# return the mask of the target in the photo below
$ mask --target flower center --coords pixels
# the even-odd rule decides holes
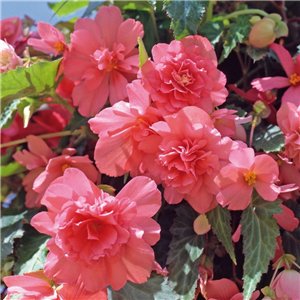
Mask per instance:
[[[300,83],[300,76],[295,73],[291,75],[290,79],[290,83],[293,85],[298,85],[296,84]]]
[[[59,51],[59,53],[64,51],[65,47],[65,45],[61,42],[57,42],[54,44],[54,48],[58,53]]]
[[[247,185],[251,185],[255,183],[256,183],[256,174],[254,172],[250,171],[246,173],[245,176],[245,181],[249,184]]]
[[[63,164],[61,168],[63,172],[68,168],[72,167],[71,166],[70,164],[66,163],[64,164]]]

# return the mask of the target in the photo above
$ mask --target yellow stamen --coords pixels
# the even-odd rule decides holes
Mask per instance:
[[[292,85],[298,85],[296,84],[300,83],[300,76],[295,73],[291,75],[290,80],[289,80]]]
[[[61,42],[56,42],[54,45],[54,49],[58,52],[63,52],[64,48],[65,50],[65,45]]]
[[[61,166],[63,173],[67,168],[71,167],[71,165],[67,163],[66,163],[62,165],[62,168]]]
[[[282,160],[278,159],[277,162],[278,166],[281,166],[282,164]]]
[[[246,173],[245,176],[245,180],[248,184],[249,185],[256,183],[256,174],[254,172],[250,171]]]

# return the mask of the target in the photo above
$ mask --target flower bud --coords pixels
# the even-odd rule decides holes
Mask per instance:
[[[276,35],[274,32],[276,24],[275,23],[272,19],[265,18],[254,24],[254,25],[250,32],[249,37],[249,41],[251,45],[252,46],[256,48],[262,48],[266,47],[275,41],[276,37]]]

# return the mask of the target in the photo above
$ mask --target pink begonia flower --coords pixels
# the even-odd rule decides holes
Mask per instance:
[[[239,292],[239,290],[236,284],[232,281],[228,279],[224,278],[223,279],[217,280],[208,280],[204,289],[206,295],[205,295],[207,300],[243,300],[243,294]],[[251,300],[255,300],[259,297],[260,293],[259,291],[255,291],[252,295],[250,299]]]
[[[275,279],[271,287],[275,292],[276,296],[276,300],[284,299],[291,300],[299,300],[300,298],[300,290],[299,286],[300,278],[300,273],[294,270],[290,269],[286,269],[279,273]]]
[[[300,54],[297,55],[295,59],[293,59],[288,51],[281,45],[274,43],[268,46],[275,52],[279,59],[283,68],[284,68],[287,77],[275,76],[277,77],[267,77],[258,79],[254,79],[251,83],[253,87],[260,91],[269,91],[275,88],[282,88],[289,87],[283,95],[281,99],[282,103],[288,102],[292,102],[298,106],[300,105]]]
[[[43,195],[51,183],[58,177],[62,176],[67,168],[76,168],[82,171],[87,177],[87,178],[93,182],[97,182],[96,181],[98,177],[98,173],[97,169],[93,166],[92,162],[88,157],[88,155],[82,156],[73,156],[77,150],[70,148],[68,148],[63,151],[61,155],[50,159],[44,171],[38,175],[38,177],[34,180],[33,187],[33,191]],[[36,203],[35,202],[35,206],[40,207],[40,202]]]
[[[102,6],[96,15],[94,21],[88,18],[82,19],[78,19],[75,24],[75,30],[71,35],[70,51],[67,55],[64,65],[65,68],[64,73],[67,78],[74,81],[81,81],[75,87],[73,91],[73,101],[74,105],[79,106],[79,111],[82,115],[87,117],[96,115],[106,103],[108,97],[112,105],[119,101],[127,99],[126,85],[136,78],[139,65],[137,44],[137,38],[144,36],[143,26],[140,22],[132,19],[128,19],[124,22],[120,9],[115,6]]]
[[[224,74],[217,69],[217,58],[214,50],[211,44],[206,38],[197,35],[186,37],[178,41],[172,41],[170,45],[161,43],[156,45],[152,48],[153,62],[149,60],[142,66],[139,76],[141,77],[145,87],[150,93],[153,100],[157,108],[165,115],[177,112],[184,107],[189,106],[196,106],[203,109],[208,113],[212,112],[214,107],[224,103],[228,94],[226,87],[225,89],[226,79]]]
[[[12,18],[8,18],[1,20],[1,40],[5,41],[14,47],[15,47],[18,41],[22,40],[23,36],[22,31],[22,22],[20,18],[16,17],[10,17]]]
[[[14,48],[9,44],[2,40],[0,40],[0,59],[1,73],[7,72],[10,70],[12,70],[16,69],[17,66],[23,66],[23,63],[21,59],[15,52]]]
[[[129,99],[129,103],[121,101],[108,108],[104,109],[93,118],[88,121],[93,132],[100,136],[95,148],[95,161],[97,166],[101,173],[104,173],[110,176],[120,176],[130,171],[132,178],[144,172],[146,167],[143,163],[146,155],[145,151],[150,152],[149,144],[154,150],[147,155],[152,156],[154,161],[157,149],[154,145],[159,143],[160,137],[149,127],[156,122],[162,120],[162,116],[158,110],[150,106],[150,98],[148,92],[145,91],[139,80],[136,80],[126,86]]]
[[[297,106],[293,103],[288,102],[283,104],[280,108],[277,113],[277,118],[278,124],[285,137],[285,150],[284,152],[288,158],[292,159],[296,167],[300,170],[300,105]]]
[[[254,150],[251,148],[245,148],[233,151],[230,153],[229,158],[230,163],[221,169],[215,179],[217,186],[221,189],[216,198],[217,200],[223,207],[229,204],[228,209],[233,210],[243,210],[250,204],[253,188],[255,188],[260,196],[267,201],[275,201],[280,191],[280,187],[274,185],[274,182],[278,181],[279,172],[277,163],[269,156],[265,154],[255,156]]]
[[[280,205],[283,210],[282,213],[276,214],[273,215],[279,225],[284,229],[290,231],[292,231],[298,227],[299,223],[299,219],[295,217],[294,212],[286,206],[282,204]]]
[[[13,157],[16,161],[27,168],[30,172],[26,174],[22,182],[25,190],[27,192],[25,198],[25,203],[26,207],[30,208],[35,207],[40,207],[40,201],[43,195],[42,193],[39,193],[33,190],[33,185],[35,180],[45,169],[50,159],[56,157],[56,155],[41,138],[31,135],[26,137],[28,146],[28,150],[24,149],[15,153]]]
[[[71,284],[65,284],[57,285],[51,280],[45,276],[43,270],[23,274],[22,275],[8,276],[4,277],[3,280],[7,287],[7,295],[8,295],[5,299],[9,300],[12,295],[17,294],[22,294],[21,298],[17,299],[26,300],[93,300],[107,300],[107,293],[106,289],[99,290],[95,293],[88,292],[80,281],[76,281]]]
[[[150,247],[160,239],[160,226],[151,217],[159,210],[161,203],[161,195],[154,181],[144,176],[135,177],[114,197],[104,192],[91,182],[80,170],[73,168],[68,168],[61,177],[51,183],[42,200],[42,204],[48,208],[48,212],[40,212],[32,218],[31,225],[40,232],[53,237],[47,244],[49,251],[46,261],[44,271],[47,277],[51,278],[58,283],[72,283],[80,277],[86,289],[92,293],[111,285],[114,290],[122,288],[128,280],[138,284],[146,282],[151,272],[154,260],[154,250]]]
[[[56,56],[63,54],[68,48],[67,44],[66,44],[64,35],[56,28],[51,25],[47,23],[39,21],[37,26],[38,32],[41,39],[31,38],[28,39],[27,43],[35,49],[35,50],[43,52],[43,53],[52,54]]]
[[[161,121],[154,124],[150,127],[162,137],[157,154],[156,164],[153,165],[154,172],[158,173],[164,189],[164,196],[167,202],[171,204],[176,204],[180,202],[184,199],[198,212],[202,214],[214,208],[217,204],[215,197],[219,190],[217,186],[214,182],[214,177],[218,174],[222,163],[226,162],[230,153],[234,147],[238,148],[238,143],[233,142],[229,137],[222,138],[219,132],[215,129],[212,121],[209,115],[203,110],[197,107],[185,107],[177,113],[169,116],[165,116],[165,122]],[[150,175],[153,170],[149,169]]]

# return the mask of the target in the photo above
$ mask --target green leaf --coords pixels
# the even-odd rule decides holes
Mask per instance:
[[[272,214],[281,213],[282,210],[280,206],[281,201],[277,200],[273,202],[266,201],[257,195],[255,201],[243,211],[241,220],[242,228],[242,234],[244,238],[243,252],[245,256],[244,269],[244,283],[243,290],[244,300],[249,300],[259,281],[263,273],[267,272],[270,260],[274,257],[276,244],[276,237],[279,236],[279,228]]]
[[[59,17],[64,16],[66,16],[78,10],[87,6],[88,6],[89,2],[89,1],[78,0],[66,1],[68,0],[64,0],[59,2],[53,3],[48,3],[48,6],[51,8],[55,15],[58,15]]]
[[[262,48],[257,48],[250,46],[248,46],[246,51],[247,53],[253,60],[255,62],[262,59],[266,56],[269,51],[269,49],[268,47]]]
[[[17,174],[23,172],[27,170],[26,167],[25,167],[21,165],[17,162],[12,162],[7,165],[1,166],[1,177],[6,177]]]
[[[207,4],[208,6],[208,1],[175,1],[165,0],[163,8],[167,13],[172,20],[171,25],[172,30],[173,28],[175,38],[178,40],[184,37],[189,35],[193,35],[197,34],[197,29],[201,21],[206,10]]]
[[[232,229],[230,224],[231,218],[230,212],[229,212],[227,208],[223,208],[220,204],[216,208],[207,213],[207,215],[208,219],[213,231],[217,236],[219,240],[225,247],[233,262],[236,264],[236,260],[231,236]]]
[[[23,223],[22,221],[27,211],[23,212],[23,213],[16,215],[2,216],[1,219],[1,264],[2,264],[8,255],[12,253],[13,249],[14,239],[23,237],[22,236],[24,231],[23,232],[22,226],[23,228]]]
[[[49,236],[42,234],[38,233],[34,228],[27,224],[26,230],[23,236],[17,245],[16,254],[18,258],[14,269],[15,273],[21,275],[21,274],[36,271],[44,268],[44,266],[47,254],[46,248],[46,244],[49,239]]]
[[[256,149],[258,151],[261,149],[267,153],[276,151],[280,151],[284,145],[284,136],[282,132],[278,126],[270,124],[266,128],[262,128],[260,127],[256,128],[253,138],[253,145]]]
[[[228,31],[225,37],[225,41],[223,46],[223,50],[219,63],[221,63],[224,59],[228,57],[231,52],[236,46],[237,44],[242,42],[243,38],[248,36],[251,29],[252,25],[249,21],[250,20],[250,16],[246,15],[241,15],[236,19],[236,23],[232,23],[230,26]]]
[[[58,66],[61,60],[61,59],[50,62],[39,62],[35,64],[28,68],[22,67],[18,67],[17,69],[1,74],[1,103],[3,107],[9,104],[13,100],[17,99],[21,97],[32,96],[38,96],[41,94],[47,94],[51,92],[54,88],[56,75]]]
[[[105,2],[107,1],[89,1],[88,6],[83,14],[81,18],[83,18],[91,15],[91,13]]]
[[[13,100],[13,101],[3,108],[4,111],[1,113],[0,128],[2,129],[7,128],[10,126],[14,119],[14,117],[17,111],[18,107],[22,100],[18,99]]]
[[[153,8],[150,2],[148,1],[114,1],[114,5],[118,7],[122,10],[140,10],[149,11]]]
[[[298,227],[292,232],[288,231],[284,231],[282,235],[282,242],[285,253],[294,255],[296,258],[296,262],[299,266],[300,262],[300,227]]]
[[[175,285],[174,290],[180,295],[180,299],[187,300],[193,299],[195,296],[195,290],[197,283],[199,273],[198,268],[200,261],[200,257],[203,252],[206,242],[205,235],[197,235],[193,229],[193,223],[198,215],[186,202],[180,204],[176,210],[177,216],[170,230],[173,236],[170,246],[170,250],[168,254],[167,262],[170,282]]]
[[[221,35],[222,37],[224,26],[222,21],[208,21],[200,28],[199,33],[201,36],[205,37],[210,41],[213,46],[218,42],[219,42]]]
[[[147,52],[145,48],[145,46],[141,38],[139,37],[138,37],[139,53],[139,68],[141,68],[144,63],[148,60],[148,56]]]
[[[126,285],[121,289],[119,291],[115,291],[108,287],[108,300],[173,300],[180,299],[179,295],[173,290],[171,285],[168,282],[168,277],[163,277],[163,276],[152,273],[151,277],[150,277],[146,283],[140,284],[136,284],[128,281]]]
[[[91,118],[84,117],[79,113],[77,109],[76,109],[73,114],[70,123],[70,128],[71,132],[73,132],[80,127],[86,125],[88,121]]]

